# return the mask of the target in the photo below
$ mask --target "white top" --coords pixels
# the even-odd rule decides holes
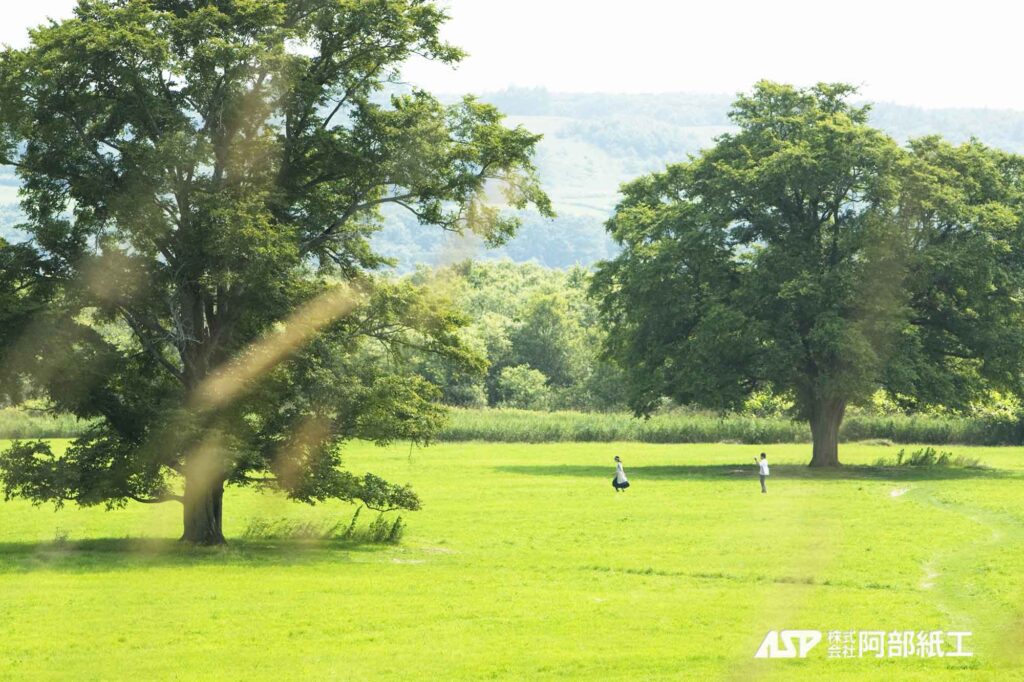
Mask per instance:
[[[624,472],[623,467],[621,462],[616,462],[616,483],[623,483],[628,481]]]
[[[766,459],[759,459],[758,463],[760,470],[760,475],[767,476],[769,475],[769,468],[768,463]]]

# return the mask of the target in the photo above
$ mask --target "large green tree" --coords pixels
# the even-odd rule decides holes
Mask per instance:
[[[80,0],[73,18],[33,30],[29,47],[0,53],[0,141],[4,162],[17,168],[33,254],[3,251],[22,260],[39,258],[53,297],[17,341],[5,340],[8,365],[31,377],[59,409],[97,422],[63,454],[41,442],[17,444],[0,457],[0,473],[7,495],[81,504],[180,501],[184,507],[184,540],[200,543],[221,543],[224,484],[275,486],[297,500],[358,499],[376,508],[416,508],[420,503],[411,489],[341,469],[338,445],[350,438],[428,440],[442,421],[437,387],[407,372],[404,348],[440,354],[480,371],[482,362],[459,341],[460,318],[439,297],[406,284],[386,284],[371,273],[385,262],[368,244],[386,204],[410,211],[422,225],[460,232],[471,230],[498,244],[514,233],[518,222],[493,202],[500,195],[513,210],[532,205],[550,214],[550,203],[538,185],[531,159],[538,136],[504,126],[499,111],[469,98],[448,107],[420,90],[402,91],[398,68],[412,55],[454,65],[463,53],[438,38],[446,14],[429,0]]]
[[[610,333],[605,351],[627,371],[629,399],[638,413],[648,413],[662,396],[722,409],[738,408],[753,391],[766,388],[792,398],[797,416],[810,422],[813,438],[812,466],[838,465],[838,433],[847,405],[865,401],[881,386],[908,405],[940,404],[960,408],[992,388],[1020,392],[1024,360],[1024,183],[1024,159],[973,142],[955,147],[936,138],[923,138],[903,147],[868,124],[868,108],[851,104],[852,86],[823,84],[806,90],[763,81],[735,103],[730,116],[737,128],[697,157],[629,184],[607,228],[622,248],[620,256],[599,266],[593,288]]]

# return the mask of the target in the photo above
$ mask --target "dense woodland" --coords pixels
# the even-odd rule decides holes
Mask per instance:
[[[435,297],[451,304],[465,325],[461,333],[479,362],[469,364],[449,361],[432,353],[410,349],[403,360],[410,362],[421,377],[442,387],[441,401],[450,407],[622,413],[629,412],[621,370],[601,356],[608,332],[599,322],[596,298],[588,295],[593,273],[584,267],[550,268],[534,262],[517,263],[509,259],[465,260],[438,267],[422,266],[400,279],[425,288]],[[925,412],[910,411],[880,390],[866,403],[852,406],[849,414],[891,418],[914,414],[946,419],[963,417],[1007,424],[1017,423],[1022,408],[1017,398],[994,394],[964,410],[930,409]],[[784,418],[791,415],[792,401],[764,390],[751,397],[736,413],[755,418]],[[689,414],[720,418],[725,413],[677,403],[666,398],[658,412],[666,414]],[[77,434],[82,427],[45,417],[46,427],[58,433]],[[2,416],[6,433],[15,433],[13,412]],[[27,419],[44,404],[30,397]],[[129,330],[107,329],[107,333],[127,337]],[[1016,435],[1000,438],[1016,442]]]
[[[546,441],[557,440],[601,441],[698,442],[728,440],[743,442],[798,442],[810,439],[806,425],[790,421],[794,407],[788,397],[760,391],[733,414],[683,405],[666,398],[652,420],[632,420],[620,369],[601,358],[607,331],[599,322],[595,299],[587,295],[593,275],[582,267],[558,269],[506,260],[464,261],[437,268],[423,267],[402,278],[426,287],[437,299],[448,299],[466,324],[461,334],[480,362],[470,364],[473,370],[431,354],[410,350],[406,359],[424,379],[442,386],[441,401],[456,409],[438,438],[445,440]],[[880,390],[866,403],[851,406],[843,434],[850,440],[886,439],[898,442],[1021,444],[1021,402],[1013,397],[994,394],[959,412],[943,408],[911,412]],[[20,409],[0,406],[0,438],[48,434],[72,438],[83,433],[88,425],[67,415],[51,415],[41,409],[46,404],[35,398]],[[551,412],[546,419],[535,411]]]
[[[452,300],[470,324],[463,330],[469,345],[486,360],[486,373],[461,373],[451,364],[427,354],[419,359],[419,373],[443,387],[443,400],[452,406],[471,407],[485,406],[539,409],[611,410],[625,405],[617,391],[620,372],[600,358],[600,349],[604,339],[593,300],[587,297],[590,274],[579,266],[565,270],[550,269],[534,264],[467,261],[439,269],[422,268],[410,277],[418,284],[426,284]]]
[[[466,261],[439,268],[422,268],[407,277],[434,290],[437,295],[450,298],[469,323],[464,330],[469,345],[487,361],[485,374],[461,373],[452,365],[425,354],[415,359],[419,372],[427,379],[443,386],[443,402],[455,407],[477,408],[482,407],[609,412],[622,412],[628,409],[621,370],[601,357],[607,331],[599,322],[596,299],[587,296],[593,275],[582,267],[552,269],[535,264],[504,261]],[[945,419],[960,416],[1002,423],[1016,423],[1021,405],[1015,398],[994,394],[961,410],[938,408],[925,410],[928,416]],[[752,396],[737,413],[755,417],[787,417],[792,413],[793,404],[788,396],[762,391]],[[870,400],[850,407],[850,415],[896,418],[909,413],[905,407],[880,390]],[[721,415],[664,399],[659,413],[698,413],[716,417]]]

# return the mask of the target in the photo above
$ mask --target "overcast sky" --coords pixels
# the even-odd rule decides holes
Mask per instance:
[[[859,84],[868,99],[931,107],[950,106],[1024,109],[1024,83],[1019,33],[1024,21],[1024,4],[1005,0],[937,1],[903,0],[858,0],[854,3],[825,0],[717,0],[690,2],[681,0],[444,0],[452,16],[445,36],[472,54],[456,71],[415,62],[406,70],[407,80],[439,92],[485,92],[513,85],[545,87],[552,91],[659,92],[692,91],[730,94],[747,88],[760,77],[801,84],[839,80]],[[5,1],[0,41],[16,45],[25,43],[25,30],[49,17],[67,17],[75,0]]]

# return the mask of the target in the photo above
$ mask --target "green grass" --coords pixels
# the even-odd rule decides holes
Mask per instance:
[[[228,549],[198,550],[178,546],[180,508],[133,505],[118,511],[36,508],[19,500],[0,504],[0,571],[4,632],[0,645],[0,679],[266,679],[451,680],[455,679],[1024,680],[1024,448],[956,447],[954,454],[978,459],[990,469],[867,467],[880,457],[894,457],[898,448],[847,444],[841,454],[850,466],[832,472],[809,471],[807,445],[768,446],[772,468],[768,495],[760,495],[752,460],[758,446],[721,445],[561,444],[547,445],[463,443],[416,450],[356,445],[346,454],[350,467],[413,483],[425,501],[424,510],[407,516],[408,527],[401,545],[362,545],[333,542],[240,539],[256,518],[320,526],[350,519],[353,507],[337,504],[306,508],[273,496],[233,489],[225,500]],[[857,630],[972,630],[973,659],[829,660],[821,643],[806,660],[755,660],[752,656],[768,630],[786,628]],[[619,496],[611,490],[612,456],[620,453],[634,487]]]

